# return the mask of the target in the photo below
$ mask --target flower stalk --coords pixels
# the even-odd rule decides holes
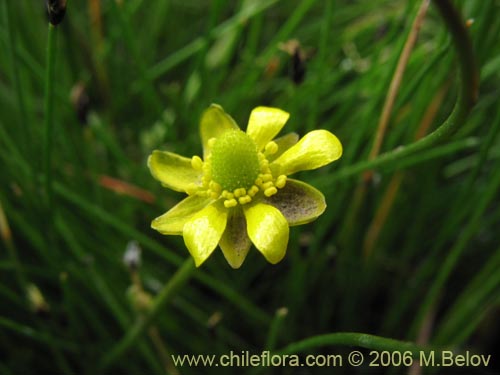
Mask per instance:
[[[45,114],[44,121],[44,127],[43,158],[44,164],[43,168],[44,172],[45,194],[46,197],[48,210],[52,212],[53,206],[52,177],[52,157],[54,117],[54,86],[56,45],[57,31],[56,27],[51,23],[49,23],[48,30],[46,65],[45,87],[44,90],[44,110]]]
[[[47,0],[46,2],[49,21],[48,29],[47,44],[46,65],[44,91],[44,123],[43,160],[44,182],[46,203],[49,217],[53,217],[54,206],[53,197],[52,174],[52,153],[54,133],[54,99],[55,77],[55,68],[57,48],[57,27],[62,21],[66,12],[66,0]],[[49,229],[49,243],[51,235],[51,229]]]
[[[169,280],[157,296],[153,300],[147,312],[136,321],[125,335],[104,357],[100,365],[101,369],[104,370],[114,363],[118,359],[134,344],[151,324],[156,316],[175,295],[178,290],[188,281],[193,273],[196,269],[192,259],[188,258]]]

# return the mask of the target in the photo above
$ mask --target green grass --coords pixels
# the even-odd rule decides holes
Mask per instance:
[[[356,348],[368,358],[370,350],[411,351],[443,349],[492,355],[498,347],[500,295],[500,175],[499,160],[500,36],[499,3],[494,0],[453,2],[464,19],[475,20],[467,29],[474,51],[469,50],[461,23],[450,23],[452,12],[439,6],[449,1],[433,0],[425,16],[396,94],[379,153],[371,152],[386,98],[402,52],[422,1],[408,0],[344,1],[217,0],[213,1],[69,1],[66,17],[58,27],[48,27],[44,4],[0,0],[0,234],[0,372],[6,374],[221,373],[221,368],[173,368],[169,354],[225,354],[247,350],[254,355],[268,349],[284,354],[346,354]],[[199,269],[194,268],[181,237],[162,236],[150,228],[150,222],[181,199],[182,195],[161,187],[148,171],[146,159],[155,148],[190,156],[201,153],[198,126],[201,113],[211,103],[219,103],[244,129],[251,109],[259,105],[277,106],[292,114],[285,129],[302,135],[314,129],[326,129],[339,136],[345,151],[340,161],[298,177],[325,192],[328,208],[316,222],[291,228],[287,256],[273,267],[253,248],[240,270],[231,269],[218,249]],[[278,46],[289,39],[298,39],[308,55],[304,82],[295,84],[290,73],[291,57]],[[128,269],[121,261],[128,243],[135,239],[142,248],[142,263],[136,271]],[[345,365],[335,373],[407,373],[407,368],[370,369],[366,364],[356,369]],[[69,96],[77,85],[84,88],[90,104],[80,114]],[[493,357],[489,368],[468,368],[470,374],[500,372],[500,359]],[[479,95],[473,109],[475,61],[479,76]],[[261,373],[296,373],[293,368],[263,368]],[[137,296],[152,300],[149,309],[137,304]],[[331,373],[332,369],[315,367],[303,373]],[[35,285],[44,299],[28,298]],[[422,373],[437,373],[428,367]],[[242,368],[243,373],[260,371]]]

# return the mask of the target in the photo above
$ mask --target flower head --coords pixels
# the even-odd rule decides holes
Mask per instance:
[[[200,132],[203,145],[203,159],[198,156],[187,158],[170,152],[154,150],[148,160],[148,165],[153,176],[168,188],[189,194],[186,198],[161,216],[152,221],[151,227],[165,235],[182,235],[185,243],[197,266],[201,265],[219,245],[228,263],[234,268],[240,267],[253,243],[269,262],[274,264],[280,261],[286,253],[290,226],[308,223],[322,214],[326,208],[325,199],[322,193],[310,185],[287,177],[298,171],[316,169],[338,159],[342,153],[341,142],[327,130],[313,130],[300,139],[293,133],[274,139],[289,118],[289,114],[277,108],[257,107],[251,112],[246,133],[242,131],[235,122],[220,106],[213,104],[201,115]]]

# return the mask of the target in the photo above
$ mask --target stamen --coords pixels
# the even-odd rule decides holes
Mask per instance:
[[[232,199],[228,199],[224,201],[224,206],[227,208],[235,207],[238,204],[236,200],[234,198]]]
[[[205,173],[205,175],[203,175],[202,179],[202,183],[203,187],[207,188],[208,187],[210,182],[211,182],[211,178],[208,174],[208,177]]]
[[[266,189],[265,188],[264,195],[267,197],[269,197],[277,193],[277,191],[276,187],[272,186],[273,187],[270,187]]]
[[[266,182],[262,184],[262,188],[265,190],[269,188],[274,186],[273,182],[271,181],[267,181],[269,182]]]
[[[248,191],[248,195],[251,197],[255,196],[255,195],[259,190],[259,188],[255,185],[253,185]]]
[[[244,188],[238,188],[240,189],[235,189],[233,192],[235,197],[237,198],[242,197],[246,195],[246,189]]]
[[[252,199],[249,195],[245,195],[245,196],[239,198],[238,200],[241,205],[247,204],[248,203],[252,201]]]
[[[220,194],[222,190],[221,186],[216,182],[212,180],[211,182],[210,180],[209,186],[210,190],[211,190],[215,193]]]
[[[267,173],[263,175],[262,176],[262,181],[265,182],[272,181],[273,176],[271,175],[273,174]]]
[[[265,154],[267,155],[271,155],[275,154],[278,150],[278,145],[273,141],[269,142],[268,142],[265,147]]]
[[[198,156],[193,156],[191,160],[191,164],[194,169],[198,171],[201,171],[203,168],[203,163],[202,159]]]
[[[230,200],[234,198],[234,194],[229,192],[226,190],[224,190],[221,195],[223,197],[227,199],[228,200]]]
[[[287,177],[286,175],[279,175],[275,183],[275,186],[281,189],[286,185]]]

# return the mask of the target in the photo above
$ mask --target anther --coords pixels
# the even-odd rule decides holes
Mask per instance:
[[[246,195],[246,189],[244,188],[238,188],[233,191],[235,197],[238,198]]]
[[[247,195],[240,197],[238,200],[241,205],[247,204],[247,203],[251,202],[252,198],[248,195]]]
[[[204,175],[212,177],[211,176],[211,159],[210,154],[205,160],[202,165],[202,170]]]
[[[261,176],[263,177],[262,178],[263,182],[267,182],[272,180],[272,174],[265,174]]]
[[[208,144],[209,148],[213,148],[214,145],[216,141],[216,138],[211,138],[208,140]]]
[[[237,205],[237,201],[233,198],[234,199],[228,199],[224,201],[224,206],[227,208],[235,207]]]
[[[266,189],[265,188],[264,195],[268,197],[269,197],[277,193],[277,191],[276,187],[272,186],[273,187],[270,187]]]
[[[203,168],[203,163],[202,159],[198,156],[193,156],[191,160],[191,164],[194,169],[198,171],[201,171]]]
[[[275,185],[276,187],[281,189],[282,188],[286,185],[287,177],[286,175],[280,175],[276,180]]]
[[[273,182],[271,181],[269,181],[262,184],[263,191],[264,190],[265,190],[269,188],[274,186]]]
[[[204,175],[202,178],[202,184],[204,187],[208,187],[210,182],[211,182],[210,176]]]
[[[234,194],[229,192],[226,190],[224,190],[221,195],[223,197],[229,200],[233,199],[234,198]]]
[[[251,197],[255,196],[255,195],[259,190],[259,188],[255,185],[253,185],[248,191],[248,195]]]
[[[216,182],[212,180],[211,182],[210,180],[209,186],[210,190],[211,190],[215,193],[220,194],[222,189],[220,185]]]
[[[270,141],[272,142],[267,143],[265,147],[265,154],[267,155],[271,155],[275,154],[278,150],[278,146],[274,141]]]

